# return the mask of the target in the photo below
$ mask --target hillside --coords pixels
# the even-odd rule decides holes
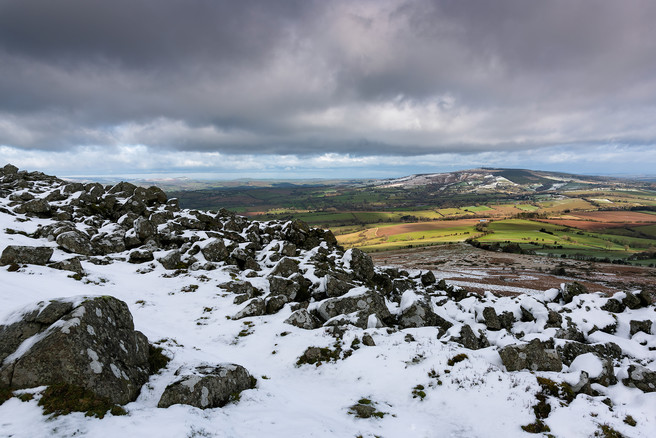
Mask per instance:
[[[556,288],[511,294],[475,293],[445,281],[438,267],[423,270],[374,265],[370,257],[358,249],[343,250],[331,232],[290,220],[256,221],[225,211],[186,210],[157,187],[143,188],[127,183],[108,185],[75,183],[8,165],[0,170],[0,417],[0,437],[141,436],[174,437],[369,437],[380,436],[523,437],[535,433],[563,437],[618,436],[652,438],[656,425],[656,337],[654,297],[647,291],[630,288],[610,295],[569,280]]]

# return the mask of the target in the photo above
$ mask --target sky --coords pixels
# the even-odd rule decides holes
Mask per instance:
[[[110,0],[0,0],[0,166],[8,162],[23,168],[64,176],[113,175],[202,175],[219,178],[388,177],[480,167],[510,167],[610,175],[656,174],[656,2],[649,0],[289,0]]]

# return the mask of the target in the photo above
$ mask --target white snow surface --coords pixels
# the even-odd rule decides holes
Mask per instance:
[[[124,406],[129,415],[98,419],[77,413],[51,418],[44,416],[37,402],[43,387],[25,391],[37,394],[33,400],[24,402],[15,397],[0,405],[0,437],[24,438],[53,437],[356,437],[529,437],[520,427],[536,420],[533,411],[539,389],[535,374],[562,381],[565,376],[555,373],[507,372],[499,360],[498,347],[545,335],[536,322],[517,324],[515,332],[524,331],[522,340],[505,331],[487,333],[491,346],[475,352],[437,338],[437,327],[396,330],[385,328],[348,328],[343,337],[344,349],[368,332],[377,345],[360,347],[348,358],[320,366],[295,364],[308,346],[331,347],[336,340],[323,329],[305,330],[283,323],[291,312],[288,305],[277,314],[236,320],[228,319],[244,306],[233,304],[234,295],[217,286],[235,278],[234,270],[222,268],[173,276],[158,263],[136,265],[118,261],[105,266],[81,262],[87,275],[78,281],[68,272],[30,264],[13,273],[0,266],[0,324],[15,322],[20,314],[40,301],[69,296],[75,303],[83,296],[110,295],[127,302],[137,328],[173,358],[167,367],[144,385],[137,400]],[[580,395],[567,407],[552,401],[552,412],[545,421],[555,437],[590,437],[605,423],[628,437],[649,438],[656,436],[656,393],[647,393],[618,384],[607,388],[596,386],[602,395],[595,397]],[[156,406],[166,386],[175,380],[174,372],[181,367],[232,362],[244,366],[257,380],[257,388],[242,392],[240,400],[220,408],[204,410],[178,404],[162,410]],[[478,316],[485,306],[494,306],[498,314],[507,309],[521,318],[520,305],[533,312],[540,323],[547,316],[547,306],[541,301],[553,291],[519,298],[497,298],[488,293],[482,301],[470,298],[435,305],[436,313],[456,324],[470,324],[475,331],[485,328]],[[618,313],[618,337],[596,330],[589,336],[589,342],[615,342],[652,370],[656,370],[656,343],[653,335],[628,336],[629,319],[655,319],[653,308]],[[584,329],[608,325],[608,316],[599,309],[606,299],[591,293],[583,304],[579,297],[565,307],[571,310],[567,315]],[[36,245],[34,240],[21,235],[3,233],[6,228],[30,232],[50,220],[33,218],[23,223],[20,218],[0,213],[0,249],[10,245]],[[361,398],[371,399],[384,418],[358,419],[347,412]],[[596,360],[585,355],[574,361],[569,371],[597,371]],[[258,278],[246,278],[243,271],[237,279],[250,281],[257,287],[268,288],[265,278],[271,268],[265,267]],[[41,238],[38,245],[55,247],[54,261],[71,257],[53,243]],[[82,351],[96,370],[103,366],[93,350]],[[448,360],[463,352],[468,359],[449,367]],[[619,377],[626,372],[629,363],[626,359],[615,365]],[[412,397],[416,385],[424,385],[425,399]],[[401,308],[417,298],[413,292],[406,293]],[[40,339],[30,339],[19,348],[21,354]],[[622,421],[629,414],[638,422],[634,428]],[[238,336],[247,327],[244,322],[253,322],[247,336]],[[351,258],[348,252],[341,261],[350,268]],[[607,397],[613,401],[612,411],[602,401]],[[361,288],[353,288],[350,297],[364,292]],[[191,284],[199,286],[195,291],[185,292]],[[410,333],[414,341],[405,340]],[[127,257],[128,251],[116,256]],[[370,319],[370,326],[379,325]]]

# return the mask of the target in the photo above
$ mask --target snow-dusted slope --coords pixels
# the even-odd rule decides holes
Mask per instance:
[[[367,281],[355,275],[364,261],[331,245],[329,236],[320,237],[318,246],[290,245],[292,223],[246,223],[228,230],[225,224],[243,219],[222,215],[215,230],[205,230],[197,224],[198,213],[177,210],[169,203],[154,204],[148,214],[171,211],[157,228],[157,242],[129,239],[139,231],[122,215],[114,220],[100,216],[85,219],[77,214],[85,209],[70,201],[86,197],[93,187],[66,187],[66,182],[34,176],[30,182],[26,175],[5,182],[0,194],[0,251],[11,244],[53,247],[52,262],[70,259],[73,255],[49,237],[61,224],[57,216],[72,222],[74,228],[92,235],[114,235],[120,227],[131,249],[99,255],[80,256],[84,276],[49,267],[21,263],[0,268],[0,325],[16,318],[16,311],[41,300],[84,295],[111,295],[128,303],[136,327],[173,358],[165,370],[151,377],[136,401],[125,405],[128,415],[91,418],[80,412],[53,418],[45,417],[37,403],[41,388],[16,391],[36,393],[36,398],[26,402],[14,397],[0,405],[0,437],[140,436],[147,437],[376,437],[527,437],[521,426],[536,422],[534,407],[542,390],[535,376],[577,385],[584,370],[594,378],[600,360],[588,352],[558,372],[506,371],[498,352],[507,345],[524,344],[533,339],[554,340],[557,347],[569,342],[556,332],[576,327],[588,343],[615,342],[623,353],[611,362],[619,382],[606,387],[593,382],[590,395],[582,393],[569,403],[549,395],[550,412],[544,422],[556,437],[590,437],[604,424],[629,437],[653,437],[656,433],[656,392],[647,393],[620,383],[631,364],[640,364],[656,372],[656,336],[642,332],[630,334],[630,321],[655,320],[654,304],[612,313],[601,309],[609,299],[598,294],[579,294],[566,304],[558,290],[516,297],[474,296],[437,284],[415,272],[376,271],[378,276]],[[183,405],[157,409],[158,400],[180,366],[232,362],[245,366],[257,380],[257,388],[242,392],[240,399],[221,408],[203,410]],[[245,280],[271,297],[270,275],[277,267],[283,251],[298,264],[300,273],[312,283],[307,303],[287,302],[280,311],[238,319],[232,318],[252,301],[235,304],[235,294],[228,291],[224,283]],[[307,330],[284,323],[294,308],[318,309],[322,303],[364,293],[381,294],[391,315],[383,327],[372,318],[362,327],[344,324]],[[401,328],[398,318],[423,300],[443,320],[453,325]],[[202,249],[219,236],[233,252],[245,249],[258,269],[250,269],[236,256],[216,263],[207,260]],[[338,359],[317,365],[296,363],[310,345],[341,351]],[[326,298],[327,271],[351,276],[352,290],[337,298]],[[508,330],[489,330],[482,311],[489,307],[512,315],[516,321]],[[16,213],[29,197],[44,198],[58,190],[61,196],[52,196],[48,213]],[[490,343],[473,351],[456,342],[466,324]],[[349,411],[360,400],[382,414],[369,418],[358,418]],[[181,252],[179,269],[166,269],[157,260],[177,249]],[[128,263],[132,251],[152,251],[154,261]],[[164,246],[166,232],[185,239]],[[118,195],[114,211],[129,202],[130,196]],[[247,248],[256,227],[260,244]],[[365,333],[370,335],[376,345],[364,345]],[[171,228],[187,217],[187,228]],[[625,423],[628,415],[636,421],[635,427]],[[389,279],[392,289],[380,285]],[[551,320],[561,314],[560,324]]]

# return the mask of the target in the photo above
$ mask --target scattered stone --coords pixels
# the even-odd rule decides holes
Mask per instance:
[[[320,322],[311,314],[305,309],[300,309],[293,312],[285,321],[285,323],[304,329],[311,330],[316,328],[320,326]]]
[[[158,403],[158,407],[166,408],[175,404],[184,404],[203,409],[222,407],[229,402],[238,399],[240,393],[245,390],[254,388],[256,384],[255,378],[242,366],[235,364],[221,364],[214,366],[200,366],[188,371],[180,368],[176,373],[179,379],[167,386]]]

